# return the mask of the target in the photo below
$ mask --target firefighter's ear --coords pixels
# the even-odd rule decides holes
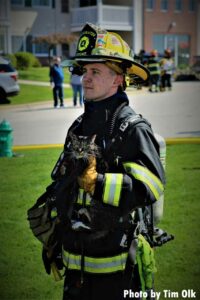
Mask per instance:
[[[119,74],[116,74],[113,84],[118,87],[122,85],[123,83],[123,75]]]

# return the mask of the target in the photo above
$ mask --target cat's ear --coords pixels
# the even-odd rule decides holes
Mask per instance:
[[[94,143],[96,138],[96,134],[94,134],[91,139],[91,143]]]
[[[72,141],[78,140],[77,139],[76,135],[75,135],[71,132],[73,131],[70,131],[68,136],[69,136]]]

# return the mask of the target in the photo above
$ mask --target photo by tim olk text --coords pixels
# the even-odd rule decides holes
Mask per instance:
[[[160,298],[161,297],[167,299],[197,299],[197,293],[192,289],[185,289],[180,292],[176,291],[172,291],[167,289],[162,291],[156,291],[150,290],[149,293],[140,291],[141,292],[134,292],[130,289],[128,290],[124,290],[124,294],[123,295],[124,299],[145,299],[149,296],[156,300],[159,300]]]

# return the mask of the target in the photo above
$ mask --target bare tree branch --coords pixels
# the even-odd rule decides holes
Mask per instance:
[[[52,34],[46,35],[38,37],[35,37],[32,41],[32,42],[37,44],[46,43],[50,45],[64,44],[68,44],[68,45],[72,43],[73,42],[77,41],[78,37],[76,35],[72,34],[68,34],[68,35],[60,33],[54,33]]]

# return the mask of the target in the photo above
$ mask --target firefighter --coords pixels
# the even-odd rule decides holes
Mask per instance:
[[[161,68],[161,91],[165,91],[167,87],[169,91],[172,89],[172,76],[174,72],[175,67],[174,64],[174,60],[173,60],[171,51],[168,47],[164,52],[164,56],[162,60],[161,58],[160,64]]]
[[[156,49],[155,49],[151,51],[149,61],[148,59],[147,68],[148,68],[150,72],[150,76],[149,83],[150,84],[149,89],[150,92],[156,92],[160,91],[160,65],[158,59],[158,53]]]
[[[164,174],[159,155],[159,147],[149,123],[146,121],[131,108],[125,90],[128,83],[133,83],[135,77],[144,81],[148,79],[149,74],[147,69],[142,65],[134,61],[128,44],[117,34],[88,23],[83,28],[78,43],[76,53],[71,65],[81,70],[83,75],[84,105],[84,113],[70,126],[66,139],[63,152],[52,173],[52,177],[56,183],[62,174],[69,173],[69,178],[73,178],[75,167],[68,170],[66,161],[71,157],[87,156],[87,149],[93,149],[89,156],[86,166],[73,181],[73,185],[76,197],[71,208],[71,212],[63,213],[68,204],[64,205],[64,199],[70,200],[70,193],[63,193],[63,201],[57,209],[57,213],[60,219],[70,217],[70,227],[61,223],[62,239],[62,260],[64,265],[65,273],[63,300],[119,300],[124,299],[126,291],[139,292],[152,288],[151,276],[154,269],[154,262],[151,249],[142,237],[137,238],[137,227],[132,218],[137,207],[144,207],[157,201],[163,192],[164,184]],[[46,266],[56,257],[44,251],[43,257]],[[137,250],[138,246],[141,251],[142,255],[149,258],[139,258]],[[142,265],[144,261],[148,262],[148,266]]]

